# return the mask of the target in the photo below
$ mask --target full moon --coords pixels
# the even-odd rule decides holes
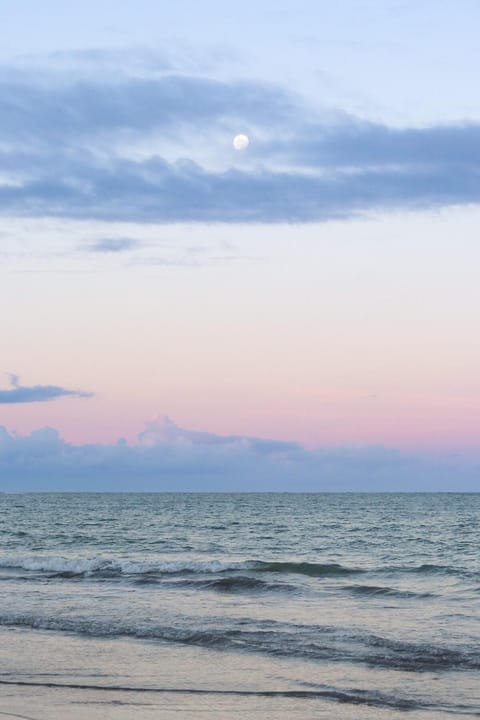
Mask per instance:
[[[249,143],[249,139],[247,135],[243,134],[239,134],[234,137],[233,141],[233,145],[236,150],[244,150],[248,147]]]

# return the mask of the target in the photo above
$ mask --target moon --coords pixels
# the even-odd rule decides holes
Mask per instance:
[[[248,146],[250,141],[249,140],[248,136],[244,134],[237,134],[233,139],[233,146],[235,150],[240,151],[245,150]]]

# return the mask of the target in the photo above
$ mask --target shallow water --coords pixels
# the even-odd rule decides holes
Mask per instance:
[[[5,495],[0,495],[0,621],[3,652],[0,661],[0,696],[8,694],[17,711],[32,691],[48,696],[50,717],[69,706],[83,717],[106,717],[106,709],[134,707],[137,719],[159,710],[186,717],[200,711],[210,717],[283,717],[368,718],[473,716],[480,715],[480,617],[480,494],[245,494],[83,494]]]

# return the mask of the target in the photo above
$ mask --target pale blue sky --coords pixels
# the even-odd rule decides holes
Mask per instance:
[[[480,58],[478,31],[480,24],[480,6],[477,0],[266,0],[242,3],[222,0],[121,0],[89,0],[79,3],[62,0],[1,0],[0,5],[3,32],[0,56],[4,61],[33,59],[50,53],[80,50],[135,49],[166,57],[185,66],[230,79],[236,77],[273,81],[299,90],[318,107],[332,106],[400,126],[480,119],[480,98],[475,89]]]
[[[68,454],[113,452],[113,468],[124,450],[116,451],[119,436],[135,446],[144,424],[165,413],[183,428],[211,432],[223,454],[223,436],[233,436],[226,467],[255,467],[258,436],[282,442],[258,466],[267,478],[269,462],[293,462],[282,488],[307,465],[306,488],[326,464],[298,448],[336,448],[345,445],[364,448],[353,460],[363,489],[381,457],[384,487],[395,487],[407,462],[421,478],[426,453],[429,478],[438,475],[439,452],[460,451],[466,487],[472,488],[480,439],[480,344],[476,328],[480,314],[480,245],[480,97],[478,90],[480,3],[475,0],[260,0],[253,2],[126,0],[64,1],[0,0],[0,302],[2,306],[0,384],[0,451],[35,463],[38,452],[54,464]],[[349,449],[336,457],[331,477],[344,478],[351,470]],[[202,458],[195,435],[183,430],[179,449],[174,442],[175,463],[180,462],[186,437]],[[251,136],[248,150],[235,152],[231,141],[239,131]],[[127,455],[150,463],[155,453]]]

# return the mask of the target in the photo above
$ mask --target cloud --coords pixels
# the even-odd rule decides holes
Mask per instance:
[[[167,445],[190,447],[196,446],[242,448],[248,448],[255,452],[263,453],[294,452],[302,448],[295,443],[290,443],[244,436],[223,436],[203,431],[193,431],[182,428],[175,424],[167,415],[162,418],[158,418],[146,423],[145,429],[137,436],[140,445],[150,447],[154,446]]]
[[[454,126],[438,126],[419,128],[394,128],[344,115],[336,115],[329,123],[304,125],[301,134],[292,143],[287,139],[276,139],[265,144],[262,152],[277,155],[285,161],[311,167],[320,166],[326,168],[333,167],[339,169],[386,169],[391,168],[392,172],[416,168],[463,168],[478,169],[480,162],[480,124],[466,123]]]
[[[68,73],[51,75],[25,72],[12,75],[5,67],[0,73],[0,136],[3,142],[32,151],[43,148],[49,149],[52,142],[55,152],[61,151],[70,143],[82,143],[86,140],[89,145],[96,139],[107,141],[115,139],[115,134],[133,139],[153,130],[168,132],[173,136],[184,131],[187,126],[197,131],[230,119],[236,123],[261,124],[265,126],[270,122],[285,124],[297,111],[289,94],[278,88],[267,84],[236,81],[229,83],[211,78],[171,73],[149,77],[126,77],[121,75],[114,80],[107,75],[94,80],[88,74],[77,76],[71,81]]]
[[[127,75],[118,55],[108,58],[123,68],[117,75],[105,71],[101,61],[97,78],[82,70],[80,59],[77,74],[70,71],[44,72],[0,70],[0,163],[10,182],[0,185],[0,213],[21,216],[49,216],[82,219],[167,223],[194,221],[244,223],[310,222],[351,217],[374,210],[431,208],[480,202],[480,123],[418,128],[395,128],[346,115],[342,112],[316,113],[284,88],[263,83],[220,80],[164,67],[156,71],[144,69],[140,75]],[[253,142],[241,160],[231,149],[231,136],[240,129],[249,133]],[[128,249],[114,244],[94,247],[100,252]],[[103,55],[97,51],[91,55],[92,62]]]
[[[38,402],[45,402],[64,397],[89,398],[93,397],[93,393],[84,392],[76,390],[71,390],[58,386],[51,386],[47,385],[25,386],[20,385],[19,378],[17,375],[9,374],[11,389],[7,390],[0,390],[0,404],[16,404]]]
[[[310,222],[357,216],[366,210],[405,208],[431,208],[462,203],[478,203],[480,199],[480,184],[477,169],[463,166],[453,173],[450,167],[363,168],[347,173],[334,171],[327,176],[314,176],[302,173],[259,170],[247,172],[234,169],[219,173],[208,171],[193,163],[186,169],[182,164],[168,163],[159,157],[143,162],[135,162],[123,159],[112,160],[109,167],[88,166],[81,159],[69,170],[77,175],[75,181],[64,166],[53,177],[43,171],[19,187],[0,187],[0,212],[21,216],[55,216],[63,218],[166,223],[185,222],[228,222],[249,223]]]
[[[177,426],[169,418],[150,422],[140,434],[136,445],[128,445],[123,439],[112,445],[73,445],[64,441],[56,430],[45,427],[26,436],[13,435],[0,426],[0,489],[11,491],[51,490],[66,491],[96,490],[101,491],[316,491],[479,491],[480,462],[478,457],[442,456],[411,454],[394,449],[381,447],[341,447],[307,450],[298,444],[240,436],[220,436],[212,433],[187,430]]]
[[[119,253],[130,250],[137,249],[141,245],[139,241],[132,238],[120,237],[112,237],[110,238],[102,238],[89,245],[87,249],[89,252],[100,253]]]

